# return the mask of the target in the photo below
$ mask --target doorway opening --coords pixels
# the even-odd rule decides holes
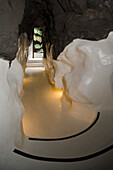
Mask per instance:
[[[29,47],[29,52],[27,53],[29,53],[28,57],[28,61],[27,66],[31,66],[29,67],[34,66],[32,67],[36,66],[35,67],[39,66],[37,67],[41,66],[41,67],[43,66],[42,62],[43,63],[44,50],[43,49],[43,33],[41,28],[39,27],[34,27],[33,30],[32,37],[32,41]]]
[[[34,53],[33,58],[43,57],[43,51],[44,53],[43,48],[43,40],[42,42],[43,38],[42,30],[39,28],[34,28],[33,31],[33,55]]]

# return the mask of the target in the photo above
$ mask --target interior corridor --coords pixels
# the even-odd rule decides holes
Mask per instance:
[[[69,111],[69,108],[62,107],[61,102],[62,95],[62,91],[57,89],[49,84],[44,68],[35,67],[31,68],[29,66],[26,70],[24,81],[24,89],[22,97],[23,104],[25,108],[25,111],[23,119],[23,125],[26,138],[24,146],[21,148],[14,148],[13,153],[8,154],[8,160],[5,166],[9,168],[14,168],[14,165],[16,165],[16,170],[58,170],[88,170],[90,166],[92,170],[98,169],[99,170],[109,169],[112,168],[113,145],[112,140],[113,142],[112,124],[113,116],[112,111],[105,111],[101,113],[96,113],[92,110],[85,106],[77,103],[76,108],[74,113]]]
[[[25,135],[28,136],[36,138],[60,138],[69,136],[80,132],[87,128],[95,121],[97,114],[87,106],[77,103],[76,108],[73,113],[70,105],[68,109],[62,106],[62,99],[63,93],[61,89],[57,89],[49,83],[49,81],[43,67],[27,67],[25,76],[24,80],[24,84],[22,100],[25,110],[23,118],[23,124]]]

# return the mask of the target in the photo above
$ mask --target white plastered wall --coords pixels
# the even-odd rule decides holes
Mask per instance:
[[[19,62],[18,62],[16,58],[12,63],[11,67],[9,69],[9,61],[6,61],[2,59],[0,59],[0,162],[1,164],[6,161],[7,157],[9,152],[13,152],[12,151],[16,146],[21,147],[23,143],[24,137],[22,125],[22,118],[24,110],[20,99],[20,94],[22,89],[23,83],[23,71],[21,66]]]
[[[72,43],[65,47],[64,51],[58,56],[57,60],[53,60],[51,57],[51,65],[53,65],[54,71],[54,75],[55,86],[58,88],[62,88],[64,92],[65,97],[69,100],[68,101],[74,104],[75,102],[79,102],[87,104],[91,106],[98,111],[105,110],[109,110],[113,109],[113,32],[110,32],[107,38],[99,41],[91,41],[79,39],[75,39]],[[49,64],[49,60],[47,60],[48,66]],[[49,74],[49,76],[53,74]]]

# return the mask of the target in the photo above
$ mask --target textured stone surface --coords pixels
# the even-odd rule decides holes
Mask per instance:
[[[25,12],[24,9],[24,0],[0,0],[0,53],[1,57],[8,59],[13,59],[17,50],[18,26],[21,21],[23,12],[24,10],[24,16],[21,24],[19,28],[19,34],[26,31],[30,40],[32,39],[32,35],[33,27],[41,27],[43,31],[44,50],[47,43],[53,44],[53,57],[56,58],[64,48],[67,45],[75,38],[80,38],[93,40],[97,40],[105,38],[111,30],[113,30],[113,0],[54,0],[56,1],[50,0],[25,0]],[[45,55],[46,57],[46,50]]]
[[[108,33],[112,30],[113,30],[113,12],[112,14],[113,6],[113,1],[111,0],[54,0],[56,1],[50,0],[30,0],[28,1],[26,0],[26,6],[25,15],[22,24],[20,28],[20,32],[25,31],[27,31],[28,34],[31,39],[31,34],[33,26],[38,26],[42,27],[44,36],[44,40],[43,40],[45,44],[49,42],[54,45],[53,48],[53,57],[57,59],[57,57],[61,51],[63,51],[64,47],[70,43],[73,39],[78,38],[97,40],[107,37]]]
[[[24,2],[25,4],[24,0],[0,0],[0,57],[3,58],[10,60],[14,59],[16,55],[18,44],[18,35],[19,27],[18,27],[21,22],[23,16],[24,10]]]

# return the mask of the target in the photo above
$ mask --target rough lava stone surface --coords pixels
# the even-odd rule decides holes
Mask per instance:
[[[63,51],[64,47],[74,40],[72,39],[79,38],[91,40],[99,40],[107,37],[108,33],[113,30],[113,0],[25,0],[25,7],[24,14],[22,22],[21,21],[23,13],[24,4],[24,0],[0,0],[0,55],[5,58],[9,59],[13,59],[17,50],[17,44],[18,26],[20,22],[19,31],[19,36],[23,32],[27,33],[30,40],[32,40],[33,27],[41,27],[43,31],[43,39],[44,45],[49,42],[49,43],[54,45],[53,48],[53,56],[55,60],[59,54]]]
[[[24,12],[25,3],[24,0],[0,0],[0,58],[2,58],[8,60],[13,60],[15,58],[18,46],[18,39],[19,25],[21,22]]]
[[[24,17],[20,28],[20,32],[28,31],[27,32],[31,40],[32,38],[32,28],[35,26],[39,26],[43,29],[44,39],[44,43],[45,45],[48,41],[52,44],[54,44],[53,51],[53,55],[54,59],[63,51],[64,47],[70,43],[73,39],[78,38],[93,40],[99,40],[107,37],[108,33],[113,30],[113,1],[111,0],[54,0],[56,1],[50,0],[42,0],[44,1],[38,0],[26,0],[26,7]]]

